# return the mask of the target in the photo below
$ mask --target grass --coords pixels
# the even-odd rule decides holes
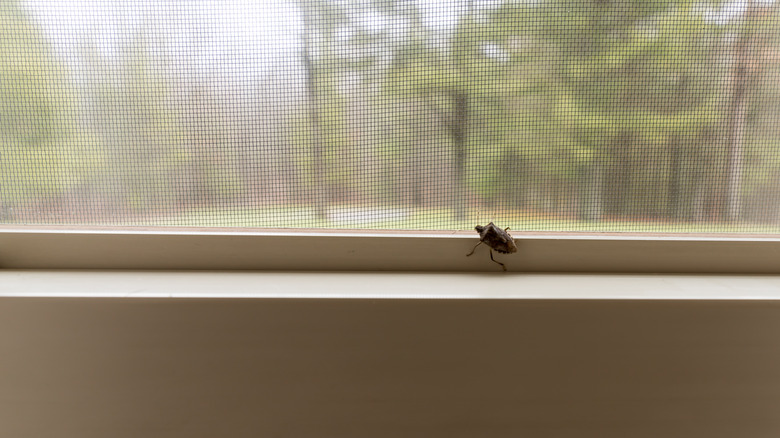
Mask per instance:
[[[307,228],[340,229],[439,230],[471,230],[476,224],[484,224],[491,221],[502,227],[509,227],[516,232],[620,232],[643,233],[711,233],[780,234],[780,227],[776,225],[741,223],[687,222],[662,221],[649,218],[603,220],[598,222],[567,219],[551,216],[542,216],[528,212],[497,211],[493,212],[477,211],[470,213],[467,220],[454,220],[450,209],[407,209],[388,206],[370,207],[343,206],[330,208],[326,219],[318,218],[313,208],[282,206],[269,208],[221,209],[205,209],[192,211],[175,216],[142,218],[132,221],[132,225],[152,226],[199,227],[233,227],[286,229]]]

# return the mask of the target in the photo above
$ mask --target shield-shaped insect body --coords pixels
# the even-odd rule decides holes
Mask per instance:
[[[507,232],[509,228],[502,230],[491,222],[487,226],[482,226],[476,225],[475,230],[480,234],[480,241],[486,244],[491,248],[501,253],[508,254],[517,252],[517,247],[511,235]]]
[[[480,241],[467,256],[472,255],[478,246],[483,243],[487,244],[490,248],[490,257],[492,261],[502,266],[503,270],[506,271],[506,266],[502,263],[497,261],[493,258],[492,249],[501,253],[508,254],[517,252],[517,247],[513,238],[508,232],[509,228],[501,229],[491,222],[487,225],[483,226],[478,225],[474,228],[480,234]]]

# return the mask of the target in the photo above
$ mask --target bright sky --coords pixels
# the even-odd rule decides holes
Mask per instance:
[[[67,58],[78,53],[78,47],[86,40],[97,46],[102,53],[110,58],[124,50],[132,39],[127,36],[142,26],[156,27],[165,37],[166,50],[172,56],[190,60],[212,73],[221,71],[248,74],[265,72],[269,69],[282,70],[298,67],[302,22],[296,0],[132,0],[125,1],[99,0],[24,0],[24,4],[42,26],[58,52]],[[422,12],[425,24],[433,29],[444,32],[454,27],[458,14],[457,5],[464,5],[462,0],[417,0]],[[379,13],[356,12],[354,19],[372,31],[382,31],[392,23]]]
[[[165,36],[161,44],[151,50],[164,50],[167,58],[186,63],[217,77],[248,78],[273,70],[285,74],[300,70],[300,36],[302,22],[296,0],[22,0],[29,11],[35,16],[56,49],[66,59],[74,60],[81,44],[88,40],[110,59],[125,50],[132,39],[128,36],[145,26],[151,26]],[[444,35],[453,28],[467,0],[416,0],[423,16],[424,24],[434,31]],[[747,0],[729,0],[722,3],[718,9],[706,8],[704,13],[709,20],[724,24],[742,15],[747,8]],[[403,23],[393,22],[378,13],[352,8],[354,21],[361,23],[365,28],[378,32],[390,26],[396,29],[401,28]],[[472,4],[487,8],[499,5],[504,0],[473,0]],[[763,4],[770,4],[775,0],[757,0]],[[349,36],[348,32],[341,35],[344,39]]]

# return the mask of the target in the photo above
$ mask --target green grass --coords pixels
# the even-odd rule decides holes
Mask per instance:
[[[285,207],[238,209],[204,209],[166,217],[143,218],[133,221],[132,225],[154,226],[209,227],[238,227],[284,229],[309,228],[336,229],[445,230],[471,230],[476,224],[483,224],[491,221],[502,227],[509,227],[516,232],[528,231],[543,232],[605,232],[690,233],[741,233],[780,234],[780,226],[763,224],[695,222],[676,222],[639,218],[635,220],[606,220],[595,222],[536,216],[506,211],[493,213],[474,211],[467,215],[469,219],[462,221],[453,220],[450,209],[401,209],[389,207],[344,207],[330,208],[327,220],[318,218],[313,208],[299,207]]]

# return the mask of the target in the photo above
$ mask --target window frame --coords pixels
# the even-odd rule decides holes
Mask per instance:
[[[29,269],[200,270],[364,271],[502,272],[500,266],[491,262],[485,245],[480,246],[472,257],[465,256],[479,241],[476,232],[461,231],[285,230],[218,228],[62,227],[38,227],[2,226],[0,230],[0,269]],[[504,263],[509,272],[728,274],[780,274],[780,240],[777,236],[607,233],[546,233],[512,232],[519,249],[515,255],[495,254],[496,259]]]

